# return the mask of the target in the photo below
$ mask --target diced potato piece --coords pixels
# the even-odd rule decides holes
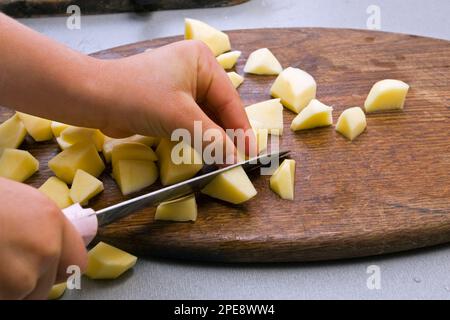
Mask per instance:
[[[223,173],[214,178],[210,183],[201,190],[201,192],[209,196],[228,202],[235,204],[240,204],[256,196],[257,192],[247,175],[241,166],[239,166]]]
[[[137,257],[117,248],[100,241],[97,245],[88,252],[88,265],[85,274],[88,277],[92,279],[115,279],[117,278],[135,265],[137,260]]]
[[[194,195],[190,195],[185,197],[165,202],[159,204],[156,210],[155,216],[155,220],[159,220],[178,221],[182,222],[185,221],[196,221],[197,217],[197,207]]]
[[[333,108],[326,105],[315,99],[314,99],[295,117],[292,122],[291,127],[293,131],[309,129],[326,126],[333,125],[332,114]]]
[[[47,299],[50,300],[55,300],[61,297],[64,293],[67,287],[67,283],[65,282],[61,282],[63,283],[53,285],[53,286],[51,290],[48,295]]]
[[[48,162],[49,167],[55,174],[58,177],[70,185],[73,181],[77,169],[81,169],[94,176],[97,177],[102,173],[105,168],[105,166],[96,149],[92,143],[77,143],[68,148],[57,155]]]
[[[62,122],[52,121],[51,124],[51,128],[52,132],[55,137],[59,137],[62,131],[70,127],[68,124],[60,123]]]
[[[27,132],[24,125],[16,113],[15,115],[10,118],[4,122],[0,126],[0,148],[18,148],[22,143],[26,136]]]
[[[157,180],[158,176],[158,169],[153,161],[143,160],[119,160],[115,166],[114,173],[114,177],[116,181],[120,188],[123,195],[127,195],[141,190],[153,184]]]
[[[354,140],[358,136],[365,130],[366,126],[366,117],[363,111],[358,107],[351,107],[353,108],[346,109],[340,116],[337,122],[336,129],[339,132],[350,140]]]
[[[103,146],[103,150],[102,151],[105,158],[105,159],[108,163],[111,162],[112,155],[112,151],[116,145],[127,142],[134,142],[143,144],[149,146],[153,146],[158,144],[160,139],[155,137],[146,136],[138,135],[134,135],[129,137],[121,139],[113,139],[111,138],[105,139],[105,142]]]
[[[73,145],[73,144],[66,141],[60,136],[56,138],[56,141],[59,146],[61,150],[65,150]]]
[[[294,200],[295,171],[295,160],[289,159],[285,159],[282,163],[273,174],[270,179],[270,188],[276,193],[283,199],[290,200]]]
[[[199,40],[205,43],[211,50],[215,56],[219,55],[230,50],[231,46],[228,35],[212,27],[205,23],[198,20],[192,19],[185,19],[185,40]]]
[[[89,142],[93,143],[96,147],[98,151],[101,151],[104,143],[104,136],[100,130],[96,129],[77,127],[70,126],[61,132],[60,136],[63,140],[72,145],[81,142]]]
[[[229,72],[227,73],[234,87],[237,88],[243,83],[244,79],[243,77],[235,72]]]
[[[140,160],[157,161],[157,156],[153,150],[148,146],[140,143],[132,142],[125,142],[120,144],[119,144],[114,147],[112,153],[112,163],[114,168],[115,164],[120,160]]]
[[[10,149],[6,148],[8,149],[4,149],[0,158],[0,177],[8,178],[15,181],[22,182],[26,180],[34,174],[39,168],[39,161],[35,158],[27,151],[15,149]]]
[[[283,131],[283,107],[280,102],[280,99],[273,99],[251,105],[245,108],[245,110],[250,121],[252,121],[258,126],[253,129],[268,129],[270,134],[278,135],[282,135]]]
[[[175,164],[172,160],[172,150],[179,142],[171,141],[167,139],[161,139],[161,140],[156,150],[160,171],[161,182],[164,186],[177,183],[192,178],[203,167],[201,155],[194,149],[189,146],[184,145],[182,149],[187,151],[190,162],[188,163]]]
[[[95,177],[84,171],[79,168],[76,172],[70,191],[70,197],[74,203],[79,203],[82,205],[87,205],[88,201],[92,198],[97,195],[104,190],[103,182],[99,180]]]
[[[62,209],[66,208],[72,205],[73,203],[72,199],[71,199],[69,194],[70,192],[69,188],[65,182],[61,180],[56,177],[51,177],[37,190],[39,190],[56,203],[59,208]]]
[[[49,140],[53,138],[51,127],[51,121],[49,120],[30,115],[24,113],[16,112],[22,121],[27,131],[36,142],[45,141]]]
[[[280,63],[270,50],[266,48],[262,48],[255,51],[251,53],[248,59],[244,68],[244,72],[253,74],[262,75],[277,75],[281,73],[283,69]]]
[[[230,52],[224,53],[220,55],[216,58],[219,64],[225,69],[232,69],[235,65],[237,61],[241,55],[241,51],[232,51]]]
[[[287,108],[296,113],[298,113],[309,104],[310,101],[316,97],[316,90],[317,86],[313,77],[306,72],[300,69],[289,67],[282,72],[277,78],[272,86],[270,91],[272,96],[281,99],[281,103]]]
[[[365,108],[366,112],[371,112],[384,110],[388,110],[403,109],[407,93],[409,89],[409,85],[402,81],[390,79],[386,79],[378,82],[373,86],[365,102]]]

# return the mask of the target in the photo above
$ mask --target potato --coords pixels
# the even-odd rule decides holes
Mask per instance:
[[[22,182],[26,180],[34,174],[39,168],[39,164],[38,160],[33,157],[28,151],[13,149],[6,148],[4,149],[0,158],[0,177],[8,178],[15,181]]]
[[[256,196],[257,192],[247,175],[241,166],[229,170],[217,176],[207,185],[201,190],[201,192],[211,197],[235,204],[240,204]]]
[[[69,194],[70,190],[65,182],[56,177],[51,177],[37,190],[39,190],[56,203],[59,208],[62,209],[72,206],[73,202]]]
[[[81,142],[87,142],[93,143],[98,151],[102,150],[104,142],[104,136],[99,129],[95,129],[87,128],[70,126],[61,132],[60,138],[69,144],[73,144]]]
[[[227,74],[229,77],[234,87],[237,88],[243,83],[244,79],[243,77],[235,72],[228,72]]]
[[[258,153],[261,153],[267,150],[268,140],[268,136],[269,130],[267,129],[257,129],[262,126],[259,122],[250,120],[250,123],[252,127],[253,131],[255,135],[258,151]]]
[[[155,216],[155,220],[159,220],[178,221],[182,222],[185,221],[195,221],[197,217],[197,207],[194,194],[184,197],[159,204],[156,210]]]
[[[121,139],[114,139],[110,138],[106,139],[102,149],[103,149],[102,152],[107,163],[111,162],[112,155],[112,151],[116,145],[118,145],[122,143],[130,142],[134,142],[143,144],[149,146],[153,146],[158,144],[160,139],[159,138],[139,135],[134,135],[129,137]]]
[[[373,86],[365,102],[365,108],[366,112],[372,112],[386,110],[403,109],[407,93],[409,89],[409,85],[404,82],[398,80],[386,79],[378,82]]]
[[[244,72],[259,75],[277,75],[281,73],[283,69],[280,63],[270,50],[266,48],[262,48],[255,51],[251,53],[246,63],[244,68]]]
[[[202,159],[201,155],[194,149],[189,146],[184,145],[183,149],[187,150],[190,162],[188,163],[175,164],[172,160],[172,155],[171,157],[172,149],[179,143],[162,138],[156,150],[160,172],[161,183],[165,186],[177,183],[191,178],[201,170],[203,166],[201,163]]]
[[[185,40],[199,40],[205,43],[211,50],[215,56],[219,55],[230,50],[231,46],[228,35],[212,27],[205,23],[198,20],[192,19],[185,19]]]
[[[354,140],[358,136],[364,131],[367,125],[366,122],[366,117],[363,111],[358,107],[354,107],[345,110],[340,116],[337,122],[336,129],[339,132],[350,140]]]
[[[50,292],[49,293],[47,299],[50,300],[55,300],[61,297],[64,293],[67,287],[67,283],[65,282],[61,282],[63,283],[53,285]]]
[[[54,137],[51,128],[51,121],[49,120],[30,115],[24,113],[16,112],[22,121],[28,133],[37,142],[50,140]]]
[[[74,177],[77,170],[81,169],[94,176],[98,177],[102,172],[106,168],[93,143],[80,142],[82,143],[77,143],[68,148],[57,155],[48,162],[49,167],[57,177],[69,184],[73,182]]]
[[[56,138],[56,141],[61,150],[65,150],[73,145],[72,143],[69,143],[66,141],[60,136]]]
[[[153,150],[150,147],[140,143],[132,142],[125,142],[114,146],[112,153],[112,160],[113,170],[119,160],[140,160],[157,161],[157,156]]]
[[[120,188],[123,195],[127,195],[141,190],[153,184],[157,180],[158,176],[158,169],[153,161],[143,160],[119,160],[115,166],[114,173],[114,177],[116,181]]]
[[[79,203],[82,205],[87,205],[89,200],[104,190],[103,182],[99,180],[95,177],[84,171],[80,169],[78,169],[75,174],[72,185],[70,191],[70,197],[74,203]]]
[[[280,74],[275,81],[270,90],[272,96],[281,99],[281,103],[287,108],[296,113],[298,113],[310,103],[310,101],[316,97],[316,90],[317,86],[313,77],[305,71],[295,68],[289,67]]]
[[[270,179],[270,188],[276,193],[283,199],[288,200],[294,200],[295,173],[295,160],[289,159],[285,159],[282,163],[273,174]]]
[[[301,110],[299,114],[294,118],[291,125],[291,129],[294,131],[309,129],[319,127],[328,126],[333,124],[332,115],[333,108],[326,105],[315,99],[312,99],[308,106]]]
[[[283,131],[283,108],[280,102],[280,99],[272,99],[266,101],[251,105],[245,108],[245,110],[250,121],[251,121],[258,126],[253,129],[267,129],[270,134],[278,135],[282,135]]]
[[[68,128],[69,126],[69,125],[62,123],[54,121],[52,121],[51,124],[51,129],[54,136],[55,137],[59,137],[62,131]]]
[[[117,278],[135,265],[137,260],[137,257],[103,242],[100,242],[88,252],[88,265],[85,274],[88,277],[92,279],[115,279]]]
[[[27,132],[24,125],[20,119],[17,114],[16,114],[4,122],[0,126],[0,149],[5,148],[18,148],[22,143],[26,136]]]
[[[225,69],[232,69],[235,65],[237,61],[241,55],[241,51],[232,51],[230,52],[224,53],[220,55],[216,58],[219,64]]]

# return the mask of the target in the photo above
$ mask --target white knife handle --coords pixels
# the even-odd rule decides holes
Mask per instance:
[[[86,246],[93,240],[97,233],[98,226],[98,222],[97,217],[94,210],[89,208],[87,209],[82,208],[78,203],[66,208],[62,210],[67,219],[73,224],[76,229],[80,234]]]

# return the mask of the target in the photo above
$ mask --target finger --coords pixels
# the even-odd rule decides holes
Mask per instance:
[[[58,264],[54,263],[38,280],[34,289],[24,300],[40,300],[47,299],[52,286],[56,283],[55,280]]]

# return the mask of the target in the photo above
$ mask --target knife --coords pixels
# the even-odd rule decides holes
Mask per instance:
[[[65,215],[72,223],[81,235],[86,245],[90,243],[97,233],[98,228],[107,225],[132,213],[145,207],[157,205],[162,202],[178,198],[200,190],[210,182],[218,175],[239,166],[243,167],[244,171],[249,172],[261,167],[269,165],[275,159],[279,160],[288,156],[290,151],[283,151],[260,155],[256,157],[219,169],[214,166],[206,166],[202,169],[201,174],[191,179],[139,196],[96,211],[90,208],[82,208],[78,203],[62,210]]]

